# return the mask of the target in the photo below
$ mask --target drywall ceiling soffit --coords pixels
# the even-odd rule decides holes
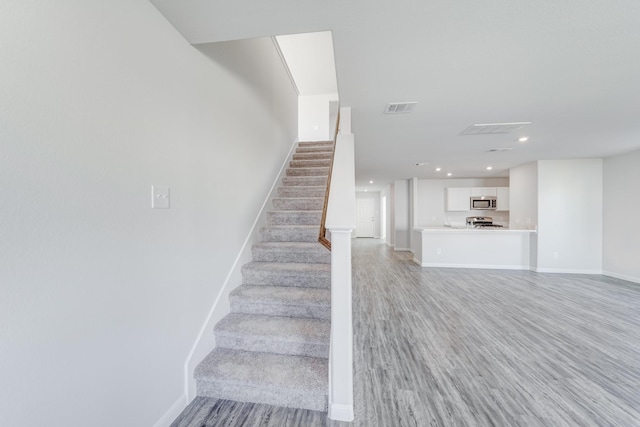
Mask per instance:
[[[640,3],[636,0],[607,0],[544,2],[488,0],[483,2],[424,2],[382,3],[373,5],[365,0],[313,2],[274,0],[269,2],[188,0],[155,0],[151,1],[187,39],[193,43],[331,30],[333,37],[341,104],[352,108],[353,131],[356,136],[356,172],[358,183],[364,186],[370,179],[380,184],[414,176],[436,178],[435,166],[452,171],[455,178],[505,175],[510,167],[541,159],[603,157],[640,149],[640,55]],[[493,135],[460,135],[468,126],[479,123],[516,122],[531,121],[526,128],[529,142],[518,144],[519,131]],[[399,101],[419,101],[412,114],[383,115],[384,105]],[[512,150],[490,152],[494,147]],[[417,162],[429,163],[416,169]],[[489,163],[493,171],[485,171]]]

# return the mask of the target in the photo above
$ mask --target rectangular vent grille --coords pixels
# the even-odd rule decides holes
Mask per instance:
[[[413,111],[417,103],[418,102],[401,102],[397,103],[390,103],[385,106],[384,114],[396,114],[409,113]]]
[[[511,123],[501,123],[479,124],[475,124],[470,126],[463,131],[460,135],[474,135],[497,134],[502,134],[509,133],[531,123],[532,122],[513,122]]]

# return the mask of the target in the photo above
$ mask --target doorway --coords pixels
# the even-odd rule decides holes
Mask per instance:
[[[375,199],[369,198],[361,198],[357,200],[356,233],[356,237],[371,238],[375,237]]]

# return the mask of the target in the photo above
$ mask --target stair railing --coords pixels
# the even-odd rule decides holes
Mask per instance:
[[[331,250],[331,245],[330,236],[327,236],[327,230],[325,226],[326,222],[327,210],[328,205],[331,182],[336,145],[340,122],[340,112],[338,107],[338,112],[335,127],[333,142],[332,153],[327,182],[324,201],[320,228],[318,241],[329,250]]]
[[[332,180],[334,184],[326,208],[326,218],[323,222],[331,241],[331,323],[329,361],[328,406],[328,417],[333,420],[350,422],[354,420],[353,391],[353,323],[351,246],[352,234],[356,227],[355,174],[355,145],[354,136],[351,132],[351,108],[341,108],[342,123],[340,131],[336,138],[332,164]]]

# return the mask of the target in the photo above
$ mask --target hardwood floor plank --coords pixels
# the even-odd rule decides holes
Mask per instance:
[[[175,427],[211,425],[368,427],[465,426],[640,426],[640,285],[598,275],[541,274],[527,271],[422,268],[414,264],[409,253],[395,252],[374,239],[355,239],[353,247],[354,289],[354,387],[356,420],[351,424],[329,421],[324,413],[222,401],[212,402],[199,398],[176,420]]]

